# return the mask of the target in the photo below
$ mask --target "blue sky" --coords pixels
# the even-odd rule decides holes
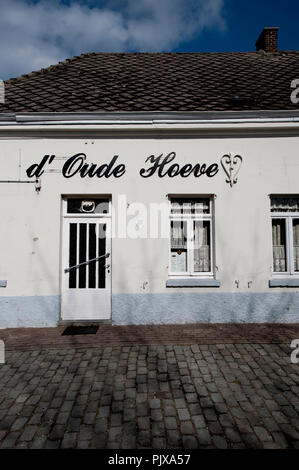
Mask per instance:
[[[220,31],[216,28],[204,30],[199,37],[195,37],[190,41],[181,43],[179,47],[174,50],[179,51],[205,51],[209,52],[244,51],[249,51],[254,50],[255,42],[264,26],[276,26],[280,28],[279,33],[279,49],[284,50],[299,50],[299,0],[227,0],[223,2],[223,16],[226,22],[226,30]]]
[[[108,52],[155,51],[195,52],[200,51],[252,51],[256,40],[264,26],[279,26],[279,50],[299,50],[298,20],[299,16],[299,0],[293,0],[131,0],[0,0],[0,78],[5,79],[45,67],[83,52],[98,51]]]

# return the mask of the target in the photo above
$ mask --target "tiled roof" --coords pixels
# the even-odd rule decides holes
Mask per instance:
[[[5,82],[6,103],[0,106],[0,113],[17,112],[66,112],[175,111],[276,110],[298,109],[299,105],[291,102],[291,81],[299,77],[299,52],[291,51],[281,51],[271,54],[261,51],[244,53],[86,53],[53,66]]]

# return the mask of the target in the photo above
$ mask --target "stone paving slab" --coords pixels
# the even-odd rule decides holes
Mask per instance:
[[[6,364],[0,364],[0,448],[162,448],[299,448],[299,364],[292,364],[290,360],[291,350],[287,344],[230,343],[200,344],[195,342],[189,344],[105,346],[73,348],[6,351]]]
[[[5,343],[6,350],[27,350],[56,348],[60,349],[65,348],[98,347],[120,345],[148,345],[191,344],[244,343],[289,343],[293,339],[299,338],[299,323],[296,324],[194,324],[172,325],[142,325],[118,326],[101,324],[97,334],[91,335],[62,336],[65,327],[61,326],[56,328],[28,328],[0,329],[0,337]]]

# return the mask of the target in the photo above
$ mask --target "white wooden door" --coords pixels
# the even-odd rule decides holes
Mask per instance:
[[[63,225],[62,260],[62,285],[61,316],[62,320],[78,321],[101,320],[105,320],[110,319],[111,315],[111,222],[110,218],[98,217],[84,217],[84,214],[77,217],[64,217]]]

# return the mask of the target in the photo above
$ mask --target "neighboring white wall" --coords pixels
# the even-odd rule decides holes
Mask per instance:
[[[119,163],[126,164],[126,173],[120,178],[104,178],[82,179],[78,176],[66,180],[60,173],[47,173],[43,175],[41,192],[37,195],[33,184],[0,184],[0,209],[1,219],[0,242],[0,279],[7,280],[7,287],[0,290],[0,296],[57,296],[60,292],[61,195],[94,195],[111,194],[113,203],[119,194],[125,194],[128,202],[165,202],[167,194],[215,194],[215,240],[216,278],[222,282],[216,293],[253,292],[258,293],[271,291],[268,285],[271,274],[272,257],[269,194],[278,193],[299,193],[298,179],[299,171],[299,137],[286,137],[170,138],[108,138],[84,139],[68,138],[4,139],[0,140],[0,157],[1,179],[27,179],[25,169],[42,158],[46,153],[69,157],[80,152],[86,153],[88,162],[97,164],[109,162],[114,155],[119,155]],[[168,276],[168,240],[136,239],[113,239],[112,244],[112,294],[124,294],[190,292],[190,288],[166,288],[165,283]],[[192,175],[187,178],[152,177],[145,179],[138,174],[149,155],[167,154],[172,151],[176,152],[176,163],[219,163],[219,173],[211,179],[205,175],[197,179]],[[220,164],[220,158],[228,152],[244,157],[237,184],[230,188]],[[215,293],[215,288],[192,288],[192,293]],[[60,169],[64,162],[60,160],[50,167]],[[21,161],[21,171],[19,176],[19,161]],[[291,291],[283,288],[278,291]],[[292,292],[299,291],[293,287]],[[237,289],[236,280],[240,283]]]

